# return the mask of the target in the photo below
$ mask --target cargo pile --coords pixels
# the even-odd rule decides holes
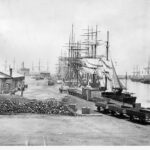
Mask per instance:
[[[32,99],[34,100],[31,100],[14,96],[15,97],[4,96],[0,96],[0,114],[10,114],[27,113],[43,114],[68,115],[72,116],[76,115],[75,111],[72,109],[67,105],[66,105],[62,102],[60,102],[54,99],[48,99],[43,101]]]

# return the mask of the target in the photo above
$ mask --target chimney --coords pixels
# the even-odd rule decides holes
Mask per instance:
[[[24,68],[24,62],[22,62],[22,68]]]
[[[12,68],[10,68],[10,75],[12,78]]]

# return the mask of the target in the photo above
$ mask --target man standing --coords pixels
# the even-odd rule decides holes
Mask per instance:
[[[25,88],[24,83],[23,83],[21,87],[21,96],[23,96],[23,93]]]

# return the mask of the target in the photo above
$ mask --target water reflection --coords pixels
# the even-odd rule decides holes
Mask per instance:
[[[134,93],[134,96],[138,97],[137,98],[136,102],[139,103],[143,104],[141,105],[145,107],[150,107],[150,84],[145,84],[138,82],[133,82],[130,80],[128,80],[127,83],[127,88],[129,92]],[[123,81],[124,84],[125,82],[125,80],[121,80]]]

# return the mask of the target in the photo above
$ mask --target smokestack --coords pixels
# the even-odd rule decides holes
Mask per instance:
[[[22,62],[22,68],[24,68],[24,62]]]
[[[10,68],[10,75],[12,78],[12,68]]]

